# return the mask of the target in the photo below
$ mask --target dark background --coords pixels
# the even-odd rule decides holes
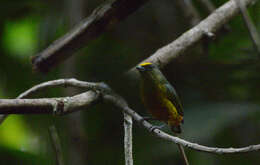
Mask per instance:
[[[159,48],[167,44],[175,39],[190,28],[189,20],[185,18],[179,7],[171,0],[151,1],[118,25],[91,42],[76,55],[46,74],[41,74],[33,71],[30,61],[31,57],[45,48],[53,41],[64,34],[80,20],[90,14],[104,0],[0,0],[0,98],[14,98],[27,89],[35,85],[48,80],[73,77],[85,81],[105,81],[126,98],[133,109],[144,116],[148,114],[141,104],[136,82],[126,81],[120,76],[130,68],[153,53]],[[175,87],[181,98],[185,113],[185,122],[182,137],[190,141],[209,146],[218,147],[241,147],[260,143],[260,114],[259,110],[260,98],[260,63],[240,14],[229,23],[230,31],[220,30],[215,40],[204,40],[167,65],[163,70],[166,76]],[[0,164],[24,164],[28,165],[37,164],[55,164],[55,155],[52,148],[48,132],[48,127],[54,124],[57,128],[61,142],[66,165],[79,164],[124,164],[123,139],[123,116],[121,111],[110,105],[98,104],[92,108],[70,115],[59,117],[51,115],[11,115],[0,127]],[[134,146],[133,147],[134,161],[136,165],[150,164],[157,165],[184,164],[176,145],[157,138],[135,123],[133,133]],[[186,149],[190,164],[257,164],[260,160],[259,153],[255,153],[228,155],[214,155]],[[80,92],[73,89],[63,89],[59,88],[45,91],[34,97],[53,97],[68,96]],[[260,32],[260,4],[259,2],[249,10],[255,24]],[[202,18],[205,18],[208,14],[198,1],[193,1]],[[217,7],[227,1],[221,0],[212,1]]]

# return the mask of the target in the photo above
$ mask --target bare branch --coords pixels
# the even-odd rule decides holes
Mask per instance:
[[[243,19],[249,32],[250,36],[255,48],[257,53],[258,53],[259,56],[260,54],[260,37],[254,24],[250,17],[248,12],[247,11],[246,7],[243,1],[238,0],[234,0],[237,4],[239,7],[241,13],[243,17]]]
[[[53,125],[49,127],[49,132],[53,148],[54,148],[56,159],[56,164],[59,165],[64,165],[64,161],[62,153],[61,145],[59,137],[55,126]]]
[[[135,11],[149,0],[114,0],[112,1],[108,1],[109,3],[104,4],[95,9],[91,15],[85,19],[69,32],[65,35],[59,39],[55,41],[47,48],[33,58],[32,62],[35,69],[42,72],[46,72],[59,63],[72,55],[76,51],[85,46],[92,40],[96,38],[108,29],[117,24]]]
[[[132,148],[132,126],[133,122],[132,121],[132,117],[125,113],[124,114],[124,135],[125,133],[124,139],[124,143],[125,159],[125,165],[133,165],[133,161]]]
[[[73,87],[85,89],[90,90],[97,90],[102,83],[103,82],[97,83],[93,83],[89,82],[81,81],[72,78],[70,79],[61,79],[49,81],[39,84],[29,89],[18,96],[17,98],[26,98],[32,95],[33,94],[38,92],[42,90],[45,90],[52,87]]]
[[[211,1],[212,0],[198,0],[206,9],[208,12],[209,13],[211,13],[215,11],[216,7],[215,6]],[[228,24],[224,24],[226,25],[223,25],[224,30],[229,31],[230,31],[231,28],[230,27]]]
[[[201,39],[202,39],[204,35],[208,35],[210,36],[213,34],[227,22],[232,18],[239,12],[239,8],[238,7],[233,0],[231,0],[226,3],[216,10],[210,15],[196,26],[191,29],[183,34],[181,36],[171,43],[161,48],[148,58],[143,61],[144,62],[151,62],[163,67],[168,64],[174,59],[183,53]],[[255,2],[257,0],[244,0],[246,6],[247,5],[248,5]],[[132,68],[130,72],[132,72],[131,74],[135,73],[137,69],[133,68]]]
[[[81,109],[85,109],[91,106],[96,103],[100,96],[97,92],[89,91],[72,97],[57,98],[53,98],[31,99],[0,99],[0,114],[54,114],[61,115],[74,112],[79,110]]]
[[[99,89],[100,90],[105,88],[105,87],[104,83],[100,82],[101,83],[94,83],[81,81],[74,79],[57,79],[59,80],[55,80],[42,83],[35,86],[29,89],[18,96],[17,99],[27,98],[36,93],[43,90],[53,87],[60,87],[58,86],[66,87],[70,87],[83,88],[89,90],[95,90]],[[0,124],[2,124],[5,119],[6,119],[8,115],[0,115]],[[102,88],[98,87],[101,86]]]
[[[17,99],[27,98],[28,97],[35,93],[48,88],[53,87],[60,87],[58,86],[66,87],[70,87],[83,88],[89,90],[94,90],[94,91],[98,90],[106,93],[110,91],[110,88],[104,83],[103,82],[95,83],[81,81],[71,78],[73,79],[61,79],[50,81],[45,82],[37,85],[29,89],[18,96]],[[8,115],[0,115],[0,125],[6,119]],[[45,112],[36,112],[32,111],[31,113],[51,113],[50,111],[52,111],[49,106],[46,107],[48,107]],[[2,113],[0,111],[0,114],[12,114],[13,111]],[[56,101],[57,103],[57,100],[47,100],[50,101],[53,103]],[[20,112],[20,114],[23,113],[29,113],[31,112]],[[51,104],[49,105],[53,105],[55,104]],[[90,100],[91,102],[91,97]]]
[[[178,144],[177,145],[182,156],[184,160],[185,165],[189,165],[189,163],[184,149],[182,145]]]

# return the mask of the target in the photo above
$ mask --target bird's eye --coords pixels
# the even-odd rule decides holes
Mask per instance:
[[[152,65],[147,65],[146,67],[147,69],[151,69],[155,67]]]

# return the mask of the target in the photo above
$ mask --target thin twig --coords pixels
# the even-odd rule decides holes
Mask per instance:
[[[59,137],[55,126],[53,125],[49,127],[49,131],[50,137],[54,151],[55,151],[56,160],[56,164],[59,165],[64,165],[64,161],[62,153],[61,145]]]
[[[184,160],[185,165],[189,165],[189,163],[184,149],[182,145],[178,144],[177,145],[182,156]]]
[[[254,24],[250,16],[249,15],[249,14],[244,3],[244,1],[236,0],[234,0],[239,7],[241,13],[243,17],[243,19],[248,30],[250,35],[250,37],[252,41],[256,51],[259,56],[260,56],[260,37]]]
[[[60,79],[49,81],[36,85],[19,95],[17,98],[27,98],[32,95],[36,93],[42,91],[40,90],[45,90],[49,88],[56,87],[72,87],[81,88],[87,90],[93,90],[98,89],[101,84],[102,86],[102,82],[98,83],[94,83],[90,82],[80,81],[73,78],[69,79]]]
[[[124,114],[124,144],[125,160],[125,165],[133,165],[133,161],[132,148],[132,122],[133,124],[132,119],[133,118],[129,115],[125,113]]]

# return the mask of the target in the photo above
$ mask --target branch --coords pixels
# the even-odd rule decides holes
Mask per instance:
[[[52,126],[49,127],[49,132],[53,148],[54,148],[56,159],[56,164],[59,165],[64,165],[64,160],[62,154],[61,144],[59,138],[56,128],[53,124]]]
[[[93,83],[85,82],[74,79],[57,79],[59,80],[55,80],[42,83],[35,86],[29,89],[18,96],[17,99],[27,98],[36,93],[43,90],[53,87],[63,86],[64,87],[74,87],[88,89],[88,90],[90,89],[94,90],[99,89],[99,86],[102,86],[103,83]],[[8,115],[0,115],[0,125],[6,119]]]
[[[57,98],[53,98],[31,99],[0,99],[0,114],[54,114],[61,115],[74,112],[83,109],[90,107],[98,101],[100,95],[98,93],[91,91],[90,91],[71,97]]]
[[[94,90],[94,91],[98,90],[104,92],[105,89],[108,93],[110,90],[108,86],[102,82],[96,83],[86,82],[77,80],[72,78],[73,79],[61,79],[45,82],[37,85],[29,89],[18,96],[17,99],[27,98],[32,95],[40,91],[53,87],[57,87],[61,86],[66,88],[67,87],[71,87],[82,88],[88,90]],[[0,115],[0,124],[2,124],[4,120],[9,116],[7,115]],[[46,112],[47,113],[51,113],[48,111],[54,111],[50,109],[49,108]],[[5,113],[8,114],[10,113]],[[32,113],[34,113],[33,111]]]
[[[119,12],[125,11],[123,18],[127,16],[133,12],[148,0],[140,0],[142,1],[133,0],[128,2],[127,0],[117,0],[105,6],[95,10],[90,17],[85,20],[70,32],[66,35],[56,41],[41,53],[33,59],[33,64],[36,69],[40,71],[47,71],[59,62],[60,62],[87,43],[88,41],[93,39],[98,36],[88,36],[99,27],[97,22],[102,22],[103,19],[108,19],[105,26],[107,26],[116,20],[118,20],[114,18],[118,18],[121,13]],[[197,42],[205,35],[212,37],[216,31],[238,13],[239,9],[233,0],[228,2],[216,10],[212,14],[202,21],[196,26],[185,33],[177,39],[171,43],[163,47],[156,52],[149,58],[144,61],[160,64],[162,68],[163,67]],[[245,0],[245,5],[250,5],[248,4],[253,3],[257,0]],[[103,27],[98,35],[102,32],[105,31],[105,27]],[[128,8],[130,4],[131,8],[125,9],[124,7]],[[90,30],[93,28],[95,30]]]
[[[124,132],[125,134],[124,139],[124,143],[125,159],[125,165],[133,165],[132,147],[132,117],[125,113],[124,114]]]
[[[33,87],[19,95],[17,98],[21,99],[22,98],[28,97],[40,91],[45,90],[49,88],[56,87],[72,87],[81,88],[87,90],[101,90],[100,85],[101,87],[103,83],[101,82],[97,83],[93,83],[89,82],[81,81],[72,78],[70,79],[61,79],[49,81],[39,84]],[[104,88],[103,86],[102,90]]]
[[[177,145],[182,156],[184,160],[185,165],[189,165],[189,163],[184,149],[182,145],[178,144]]]
[[[37,55],[32,59],[32,63],[35,69],[41,72],[46,72],[56,65],[72,55],[76,51],[85,46],[92,40],[96,38],[104,32],[121,21],[134,12],[143,5],[150,0],[112,0],[114,1],[102,5],[96,8],[90,16],[85,19],[69,32],[65,35],[59,39],[55,41],[47,48]]]
[[[255,48],[257,53],[258,53],[259,56],[260,54],[260,37],[254,24],[249,15],[249,13],[248,13],[244,3],[242,2],[244,1],[236,0],[235,1],[239,7],[241,13],[243,17],[243,19],[249,32],[250,36]]]
[[[209,13],[213,13],[214,12],[216,8],[214,4],[210,1],[212,0],[198,0],[204,7],[208,12]],[[230,31],[231,29],[229,25],[227,24],[226,23],[223,27],[225,31]]]
[[[153,130],[152,132],[154,135],[167,141],[173,142],[173,143],[182,145],[183,146],[194,150],[215,154],[227,154],[242,153],[246,153],[256,151],[260,151],[260,144],[247,146],[248,147],[238,148],[223,148],[209,147],[190,142],[174,136],[172,136],[158,129],[151,129],[155,127],[154,126],[148,122],[146,121],[138,114],[135,111],[128,107],[127,103],[121,97],[117,96],[107,95],[103,95],[104,100],[113,104],[119,108],[125,113],[129,114],[133,119],[140,123],[148,130]]]
[[[161,48],[148,58],[143,61],[144,62],[151,62],[156,64],[161,67],[163,67],[168,64],[173,60],[180,55],[184,53],[184,51],[188,49],[195,44],[206,35],[210,37],[227,22],[236,15],[238,14],[239,10],[239,9],[234,0],[231,0],[226,3],[215,11],[205,19],[199,23],[199,24],[183,34],[181,36],[171,43]],[[244,0],[245,4],[246,5],[250,5],[248,4],[253,3],[257,0]],[[133,74],[137,72],[134,66],[128,73]]]
[[[158,64],[163,67],[198,41],[205,35],[211,36],[215,32],[223,25],[238,13],[239,9],[235,2],[230,1],[218,9],[207,18],[195,27],[191,29],[178,38],[178,39],[155,52],[151,57],[145,60],[151,62]],[[114,4],[119,3],[118,6],[122,5],[127,1],[119,0],[107,6],[103,7],[92,14],[91,18],[80,26],[84,29],[75,28],[74,31],[55,43],[46,50],[46,55],[44,52],[33,60],[37,69],[44,71],[50,68],[46,66],[52,66],[63,59],[63,56],[57,54],[64,53],[67,58],[68,54],[74,51],[71,47],[77,49],[82,46],[81,42],[85,33],[89,35],[84,28],[86,25],[90,30],[92,26],[102,18],[109,18],[108,22],[106,22],[105,26],[109,25],[111,20],[115,19],[115,18],[119,20],[135,10],[137,8],[132,8],[130,11],[122,8],[114,11]],[[71,97],[63,98],[41,99],[13,99],[15,100],[6,99],[0,100],[0,112],[5,114],[14,113],[22,114],[22,110],[27,113],[47,113],[64,114],[77,111],[81,108],[93,105],[100,97],[99,93],[90,91],[85,93]],[[189,142],[177,137],[168,134],[158,129],[154,129],[153,132],[156,136],[194,150],[217,154],[224,154],[243,153],[255,151],[260,151],[260,144],[241,148],[219,148],[203,146],[198,144]],[[92,86],[101,92],[104,100],[117,106],[134,119],[142,124],[146,129],[150,130],[154,126],[143,120],[143,118],[130,108],[128,106],[125,100],[116,94],[112,94],[110,90],[107,90],[107,86],[101,86],[96,84]],[[125,10],[127,11],[123,17],[112,17],[110,14],[115,12],[117,14]],[[245,0],[246,5],[256,1],[254,0]],[[135,0],[130,2],[134,4],[138,4]],[[97,20],[93,22],[92,17],[96,18]],[[101,31],[105,31],[105,27],[102,27]],[[91,36],[89,40],[97,36]],[[111,8],[111,13],[107,11]],[[144,0],[140,2],[142,3],[146,2]],[[51,55],[53,54],[57,55],[56,57]],[[68,52],[64,50],[69,49]],[[90,85],[88,88],[92,88]],[[39,89],[35,89],[36,92]],[[35,103],[39,105],[38,107]]]
[[[9,108],[8,112],[14,114],[21,114],[21,111],[18,109],[15,110],[11,108],[11,104],[5,104],[10,102],[14,108],[18,106],[15,101],[18,101],[18,104],[25,105],[31,101],[36,100],[41,100],[45,105],[49,105],[51,110],[44,110],[44,112],[59,114],[61,113],[64,114],[75,112],[80,109],[88,107],[96,103],[102,98],[104,102],[111,103],[116,106],[120,109],[125,113],[131,116],[133,119],[142,124],[142,126],[148,130],[154,130],[151,132],[158,137],[163,139],[183,146],[195,150],[215,154],[225,154],[244,153],[256,151],[260,151],[260,144],[247,146],[248,147],[236,148],[223,148],[209,147],[190,142],[182,139],[178,137],[172,136],[158,129],[151,129],[155,127],[148,122],[144,120],[144,118],[138,114],[128,106],[127,102],[123,98],[112,91],[106,84],[95,83],[98,88],[94,86],[94,89],[96,89],[100,92],[96,93],[91,91],[71,97],[63,98],[54,98],[49,100],[50,102],[46,99],[14,99],[14,102],[10,99],[0,99],[0,113],[0,114],[7,111],[1,106],[5,105]],[[89,88],[88,82],[79,81],[74,79],[68,79],[78,83],[75,87],[84,87]],[[36,106],[32,109],[27,111],[31,113],[39,113],[40,109]],[[64,105],[64,107],[56,105],[59,104],[60,100]],[[63,87],[65,83],[71,81],[63,81],[64,83],[59,85]],[[75,83],[68,83],[70,85],[74,87]],[[2,100],[8,100],[5,102],[1,103]],[[42,84],[49,84],[47,82]],[[56,80],[61,82],[62,80]],[[94,82],[89,84],[95,84]],[[56,81],[51,81],[52,82],[57,82]],[[47,102],[42,101],[47,101]]]

